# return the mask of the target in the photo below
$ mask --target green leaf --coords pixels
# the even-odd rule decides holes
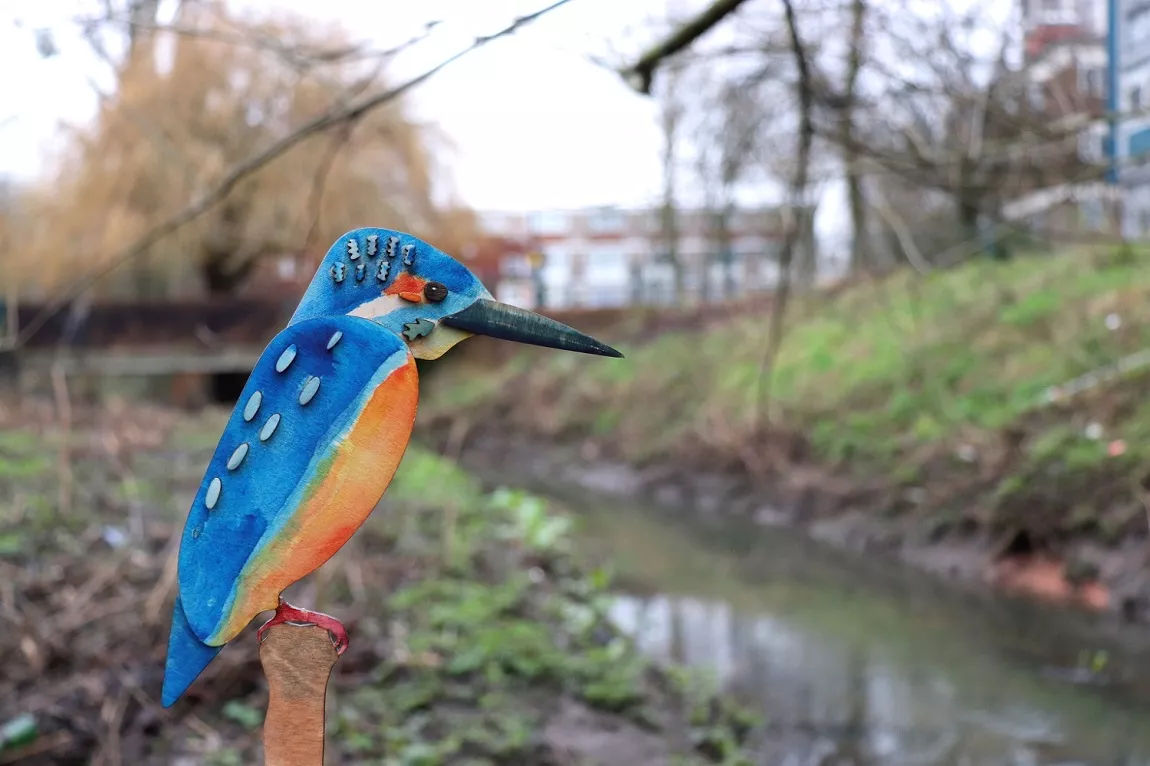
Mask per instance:
[[[246,704],[235,700],[226,703],[223,708],[223,715],[227,718],[250,730],[258,728],[263,723],[264,713]]]
[[[38,729],[35,717],[31,714],[23,714],[6,722],[0,729],[0,750],[16,748],[27,744],[35,740],[38,735]]]

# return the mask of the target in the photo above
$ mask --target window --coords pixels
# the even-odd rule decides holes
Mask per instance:
[[[1037,24],[1052,25],[1072,25],[1078,22],[1077,13],[1074,6],[1074,0],[1039,0],[1035,21]]]
[[[572,271],[572,258],[570,253],[562,249],[552,248],[546,251],[546,257],[541,270],[543,279],[547,281],[564,282],[570,279]]]
[[[1078,136],[1078,150],[1080,159],[1085,162],[1092,163],[1097,163],[1102,161],[1105,155],[1103,143],[1104,137],[1089,131],[1085,131]]]
[[[595,233],[621,233],[625,227],[625,217],[620,210],[612,208],[603,208],[589,212],[587,220],[588,229]]]
[[[1126,44],[1132,48],[1131,53],[1136,55],[1145,43],[1150,33],[1150,8],[1142,6],[1128,13],[1126,20]]]
[[[1078,86],[1080,91],[1085,94],[1092,96],[1100,96],[1104,95],[1105,85],[1105,73],[1102,67],[1092,67],[1080,66],[1078,72]]]
[[[1145,128],[1130,135],[1128,141],[1128,155],[1132,158],[1137,158],[1150,152],[1150,128]]]
[[[531,214],[529,218],[529,227],[532,234],[565,234],[569,228],[569,215],[563,211],[538,211]]]
[[[507,214],[495,212],[487,212],[480,214],[481,225],[483,229],[492,234],[507,234],[511,232],[511,223]]]
[[[610,249],[595,249],[587,256],[584,274],[585,282],[591,285],[604,286],[624,285],[629,281],[630,269],[629,262],[622,250]]]
[[[530,263],[526,256],[518,255],[511,255],[503,258],[500,263],[501,275],[510,278],[526,278],[532,276],[532,271]]]

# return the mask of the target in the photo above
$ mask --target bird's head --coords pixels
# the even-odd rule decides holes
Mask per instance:
[[[416,359],[436,359],[460,341],[477,333],[519,342],[612,357],[622,357],[616,350],[555,320],[496,301],[475,275],[452,257],[413,236],[389,229],[359,228],[340,237],[327,252],[292,318],[291,323],[318,316],[346,314],[373,320],[404,338]]]

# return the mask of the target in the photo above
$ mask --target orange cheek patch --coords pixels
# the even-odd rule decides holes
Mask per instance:
[[[397,295],[406,301],[417,302],[421,301],[426,280],[413,275],[408,272],[403,272],[397,276],[393,283],[384,290],[384,295]]]

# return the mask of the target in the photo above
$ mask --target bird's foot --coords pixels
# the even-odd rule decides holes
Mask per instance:
[[[261,643],[264,639],[267,632],[271,627],[280,624],[303,625],[314,625],[328,630],[332,637],[338,657],[346,651],[349,644],[349,638],[346,628],[335,618],[319,612],[297,608],[281,600],[273,617],[266,623],[258,629],[257,636]]]

